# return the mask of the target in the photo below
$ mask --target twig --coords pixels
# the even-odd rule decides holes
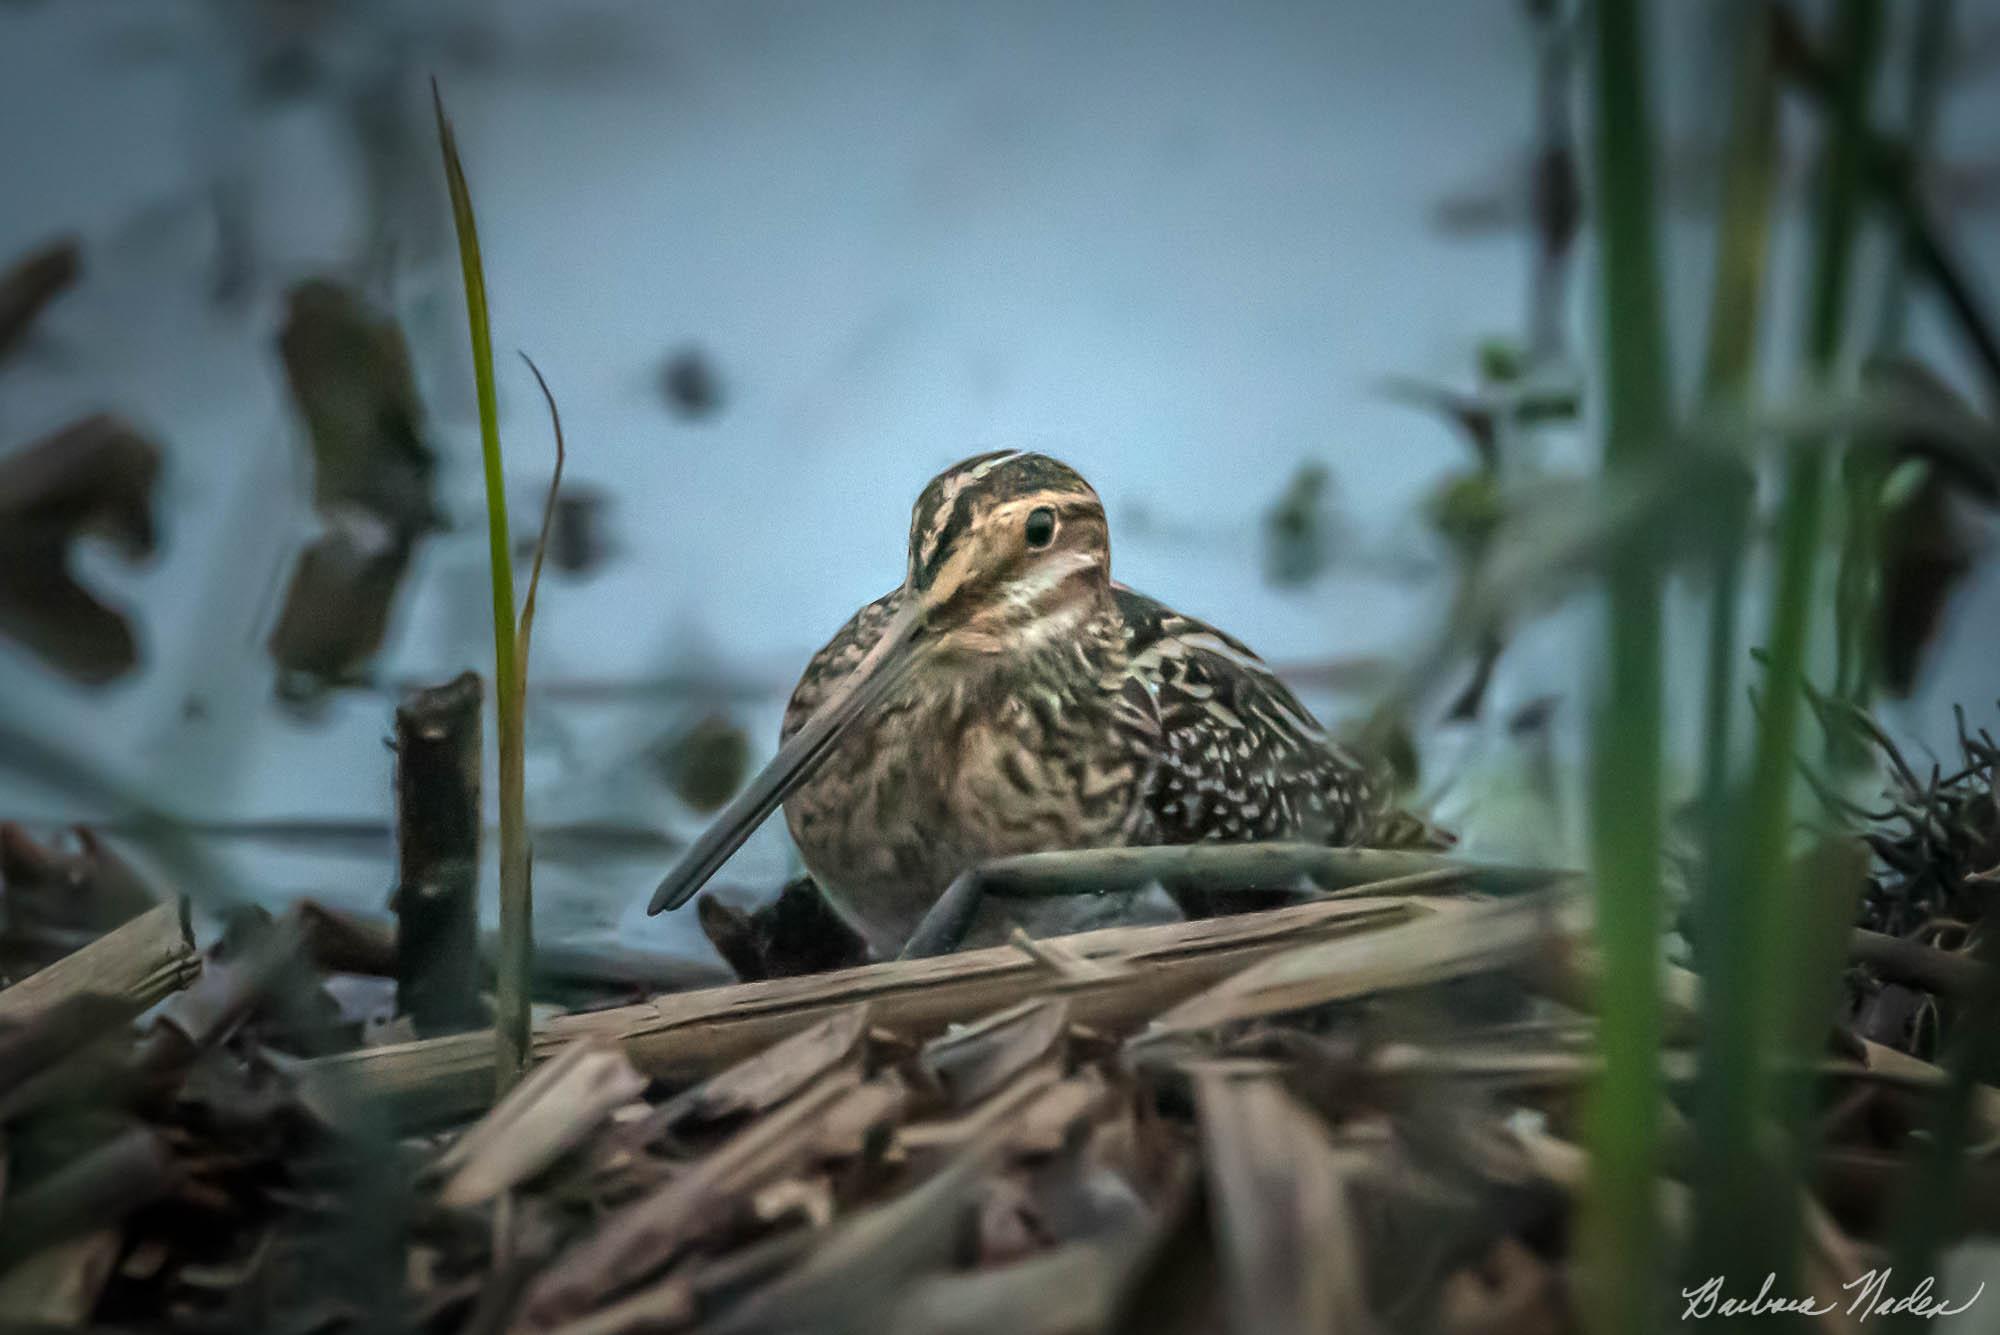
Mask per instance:
[[[10,1039],[24,1036],[59,1010],[87,998],[91,1031],[100,1032],[126,1022],[191,981],[200,972],[200,961],[189,932],[184,903],[161,904],[99,939],[0,992],[0,1055],[4,1055]],[[1,1069],[0,1087],[7,1087],[31,1073],[31,1069]],[[85,1033],[70,1036],[74,1043],[90,1037]]]
[[[8,1199],[6,1217],[0,1220],[0,1273],[20,1257],[85,1230],[122,1219],[125,1214],[163,1195],[172,1183],[173,1169],[165,1143],[153,1130],[133,1129],[108,1141],[47,1176],[35,1186]]]
[[[1197,922],[1105,929],[1057,939],[1061,949],[1108,966],[1102,979],[1072,983],[1051,979],[1041,966],[1011,946],[661,996],[642,1004],[558,1017],[536,1031],[534,1052],[546,1058],[580,1035],[603,1034],[618,1038],[639,1070],[657,1079],[689,1080],[704,1077],[843,1007],[870,1001],[872,1024],[918,1040],[955,1021],[1001,1008],[1035,987],[1068,996],[1073,1023],[1108,1031],[1120,1030],[1278,950],[1324,937],[1378,929],[1427,912],[1422,898],[1389,897],[1329,901]],[[489,1035],[465,1034],[380,1047],[304,1063],[299,1072],[304,1092],[352,1097],[382,1108],[404,1125],[434,1124],[479,1112],[489,1091],[495,1053]]]
[[[524,1079],[479,1122],[462,1135],[436,1163],[439,1171],[451,1174],[437,1197],[446,1208],[465,1208],[495,1199],[543,1171],[569,1149],[586,1139],[614,1109],[638,1097],[647,1081],[635,1071],[614,1043],[583,1039]]]
[[[957,877],[927,913],[902,951],[903,958],[923,958],[953,949],[964,937],[986,896],[1029,898],[1117,893],[1164,881],[1179,889],[1294,895],[1306,884],[1330,892],[1418,875],[1435,878],[1421,884],[1398,884],[1394,894],[1464,888],[1501,894],[1536,888],[1569,874],[1538,868],[1482,864],[1419,851],[1336,848],[1306,843],[1270,842],[1067,850],[1019,855],[994,861]]]
[[[412,694],[396,712],[396,786],[399,875],[395,896],[397,1008],[425,1035],[478,1027],[484,1019],[480,1003],[477,907],[483,690],[479,676],[468,671],[449,683]]]

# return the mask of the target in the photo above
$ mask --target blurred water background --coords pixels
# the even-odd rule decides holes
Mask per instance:
[[[1291,673],[1329,720],[1368,707],[1327,664],[1406,660],[1449,608],[1451,560],[1425,520],[1426,503],[1471,457],[1450,425],[1384,392],[1393,376],[1471,389],[1482,343],[1530,337],[1529,153],[1536,127],[1534,32],[1519,5],[1453,0],[1418,5],[365,3],[241,0],[73,4],[13,0],[0,21],[0,262],[65,232],[81,238],[84,274],[0,370],[0,452],[100,409],[121,413],[164,445],[160,552],[140,567],[86,546],[83,576],[136,623],[142,666],[108,687],[78,687],[1,641],[0,818],[89,819],[118,791],[193,822],[255,827],[198,835],[238,893],[381,908],[391,878],[389,718],[399,689],[490,664],[486,546],[464,320],[425,79],[435,74],[452,109],[480,215],[497,348],[531,353],[560,401],[571,447],[567,489],[602,540],[543,588],[528,726],[530,818],[595,834],[541,840],[536,880],[543,938],[705,950],[687,915],[648,921],[640,906],[671,855],[648,839],[689,837],[703,819],[673,792],[683,744],[708,719],[742,730],[761,761],[798,668],[853,609],[900,580],[909,504],[935,470],[985,447],[1040,447],[1079,467],[1108,502],[1117,577],[1234,633]],[[290,287],[315,276],[348,281],[398,317],[411,344],[447,528],[421,544],[369,681],[302,705],[280,701],[266,642],[295,556],[316,529],[303,427],[287,395],[276,340]],[[1479,720],[1444,727],[1442,698],[1415,722],[1440,814],[1487,852],[1573,857],[1577,821],[1513,800],[1544,746],[1557,773],[1575,775],[1592,609],[1576,604],[1515,630]],[[1687,380],[1706,291],[1713,147],[1725,84],[1704,6],[1666,6],[1669,296]],[[1991,721],[2000,579],[1989,566],[1967,588],[1914,698],[1882,709],[1901,736],[1943,749],[1954,702]],[[2000,80],[1964,72],[1945,104],[1936,153],[1965,183],[1953,198],[1958,231],[1985,291],[2000,287]],[[500,384],[517,535],[531,529],[551,460],[547,421],[527,371],[510,361]],[[775,821],[717,882],[769,891],[791,867]],[[1305,567],[1274,579],[1272,513],[1288,497],[1313,537]],[[1911,345],[1950,377],[1964,372],[1933,311],[1914,308]],[[1584,253],[1559,313],[1568,344],[1590,337]],[[1784,275],[1804,264],[1796,171],[1775,256]],[[2000,4],[1961,5],[1968,52],[1991,43]],[[1703,645],[1683,616],[1671,680],[1691,688]],[[1542,468],[1578,468],[1575,439],[1552,432]],[[1545,696],[1560,701],[1535,737],[1509,725]],[[52,773],[44,749],[75,758],[97,788]]]

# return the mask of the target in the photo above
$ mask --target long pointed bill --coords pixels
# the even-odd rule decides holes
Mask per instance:
[[[793,790],[813,775],[845,730],[906,678],[914,663],[919,621],[907,604],[891,621],[875,645],[834,692],[702,834],[660,884],[648,905],[649,915],[678,908],[693,896]]]

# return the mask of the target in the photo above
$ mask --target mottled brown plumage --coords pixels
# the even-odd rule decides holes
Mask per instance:
[[[1107,522],[1097,494],[1069,467],[1040,454],[1005,451],[970,458],[932,479],[913,509],[904,584],[861,609],[810,662],[789,704],[779,753],[659,886],[651,911],[681,905],[780,802],[808,870],[885,951],[901,944],[956,874],[996,857],[1048,849],[1272,839],[1359,843],[1402,837],[1409,826],[1371,770],[1328,738],[1297,698],[1240,641],[1111,581]]]
[[[1240,641],[1112,581],[1103,507],[1080,475],[1044,455],[1003,452],[967,460],[932,481],[914,508],[906,583],[861,609],[810,662],[791,700],[783,730],[789,740],[847,679],[889,628],[917,607],[926,629],[924,668],[907,676],[842,733],[783,805],[794,840],[814,877],[878,934],[901,941],[956,873],[993,857],[1045,849],[1259,839],[1366,842],[1385,814],[1385,792],[1362,763],[1331,741],[1287,687]],[[1057,531],[1046,547],[1032,548],[1025,538],[1027,517],[1042,507],[1055,512]]]

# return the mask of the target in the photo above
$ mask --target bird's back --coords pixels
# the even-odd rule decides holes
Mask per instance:
[[[1113,586],[1127,641],[1126,684],[1120,698],[1120,723],[1144,736],[1153,764],[1135,797],[1144,810],[1131,842],[1166,844],[1221,841],[1298,839],[1341,844],[1368,842],[1383,823],[1389,789],[1372,768],[1335,741],[1266,664],[1236,638],[1123,586]]]

